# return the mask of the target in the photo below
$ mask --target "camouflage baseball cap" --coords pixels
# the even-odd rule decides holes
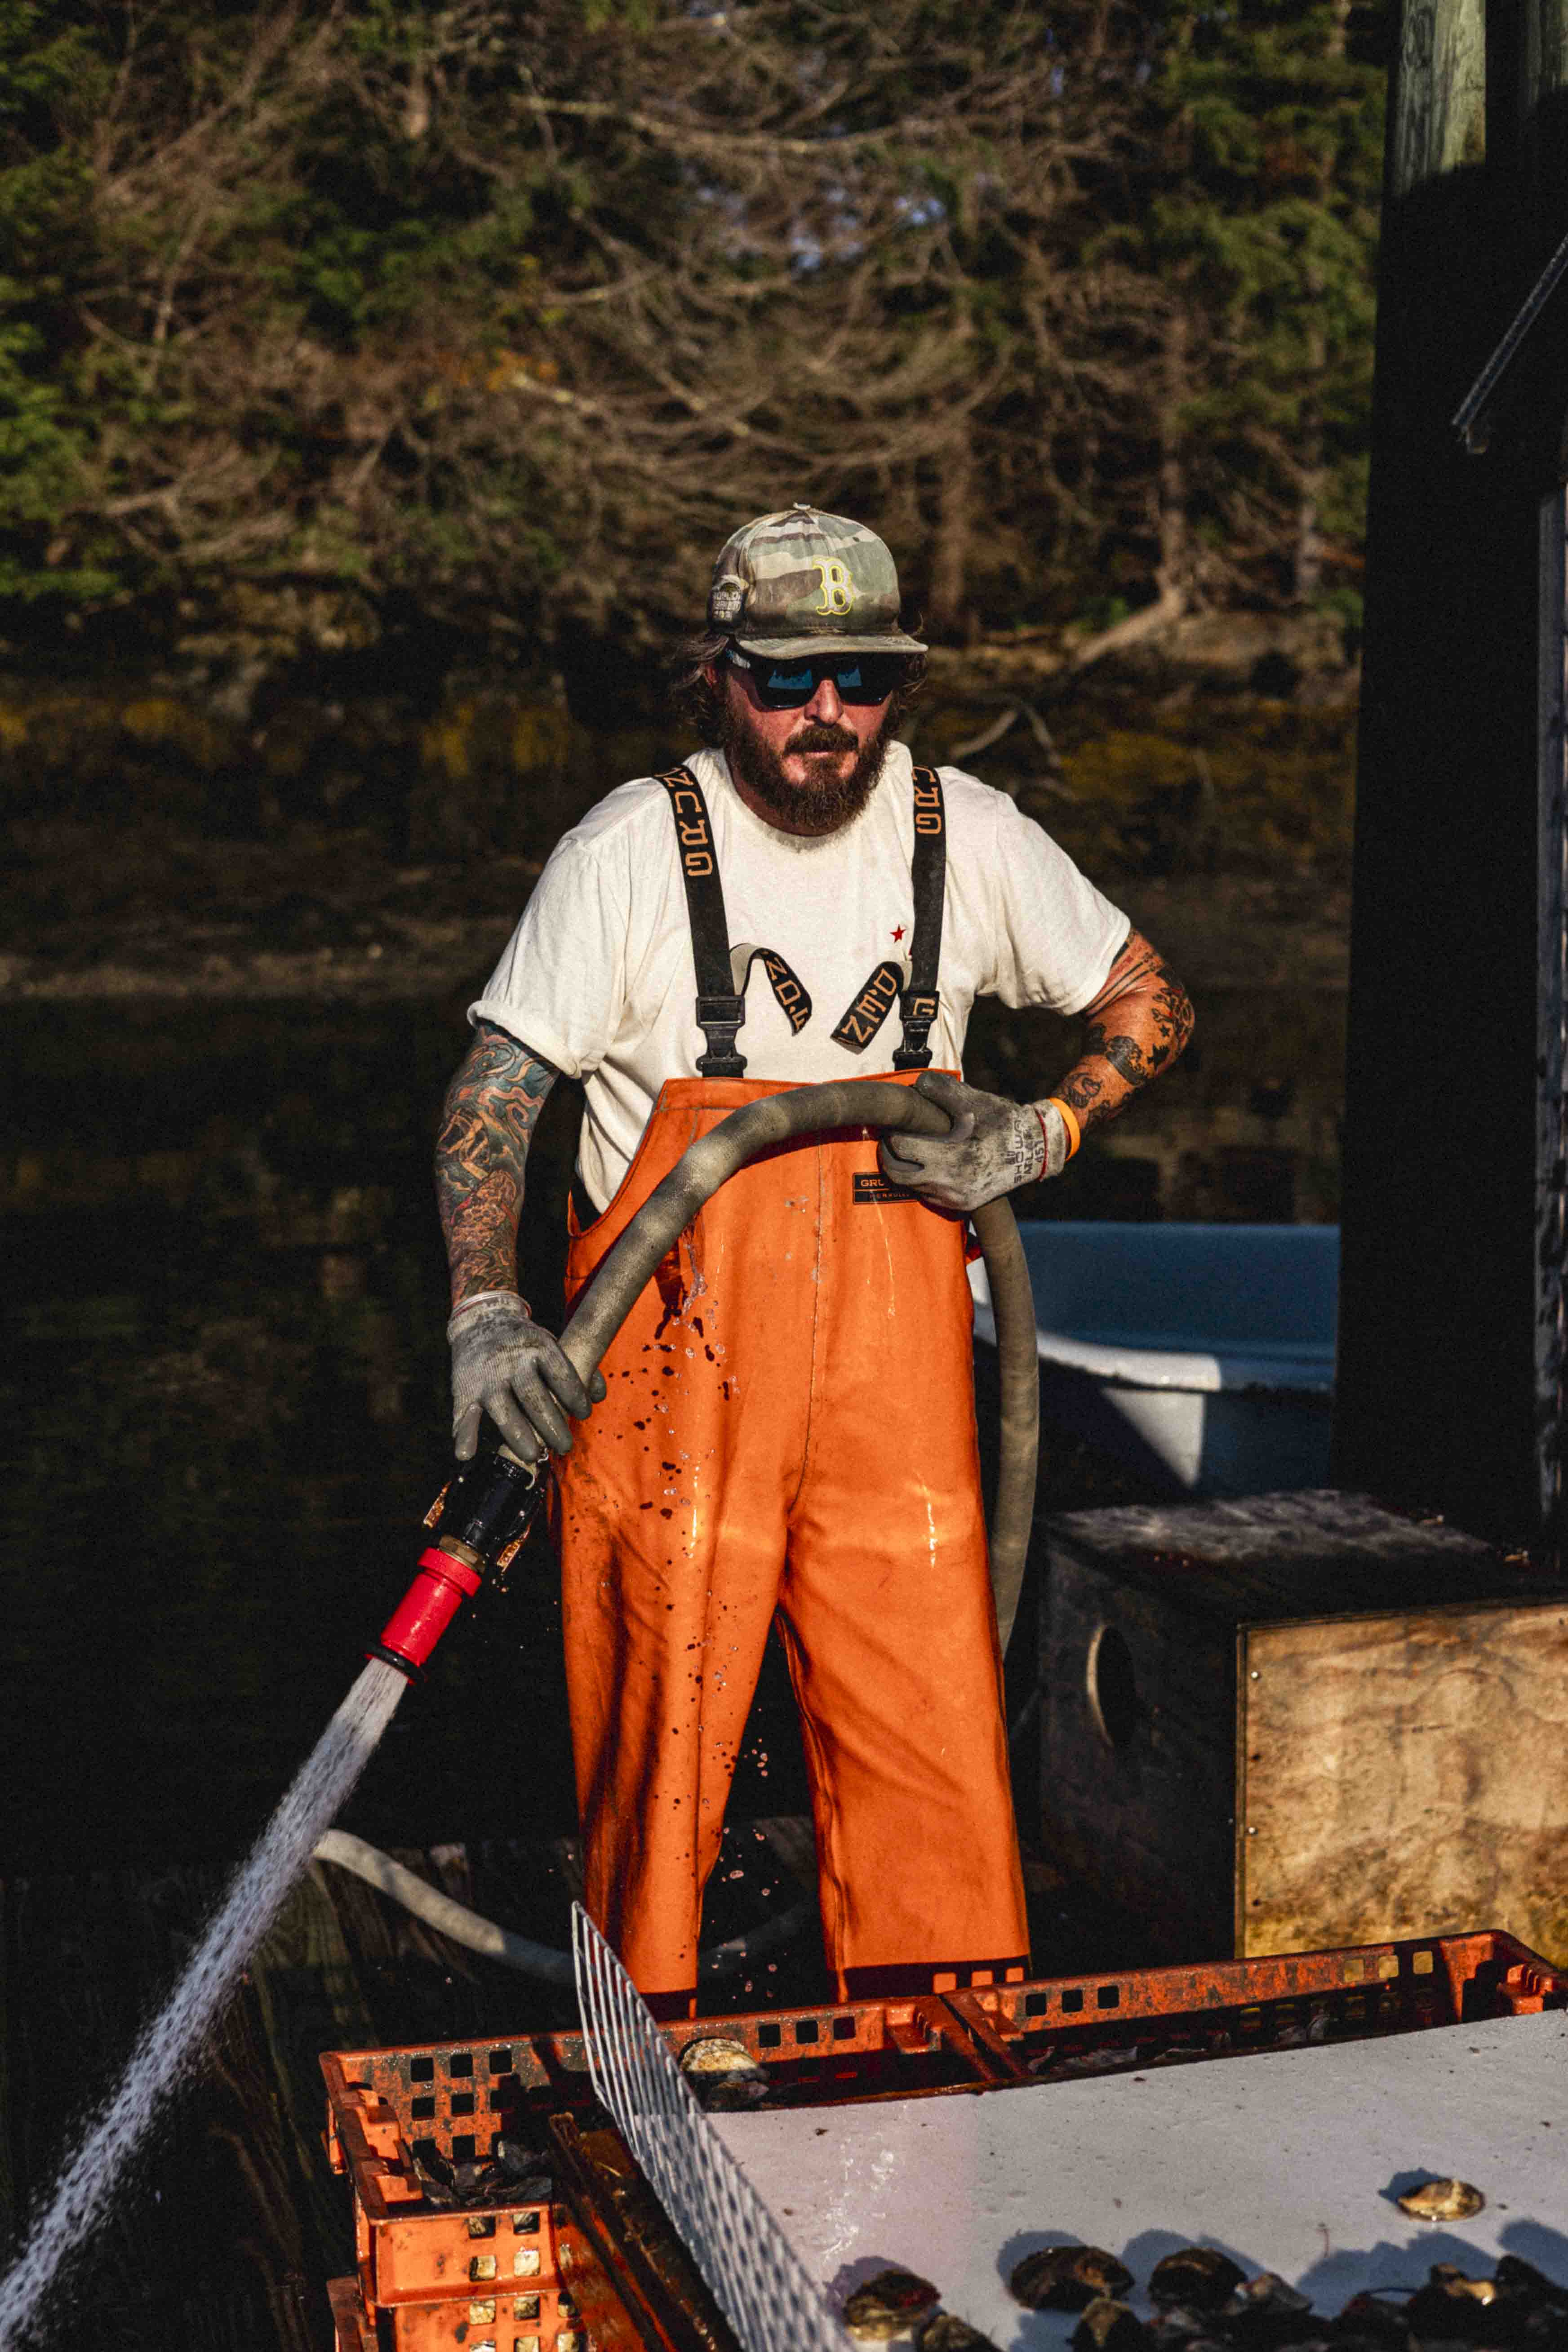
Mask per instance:
[[[789,509],[757,518],[730,536],[716,562],[708,609],[710,625],[732,636],[745,651],[765,656],[828,654],[843,651],[921,653],[926,646],[899,627],[900,593],[894,559],[883,541],[859,522],[798,502]]]

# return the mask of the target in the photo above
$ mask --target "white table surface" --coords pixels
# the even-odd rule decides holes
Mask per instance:
[[[934,2281],[945,2304],[1010,2351],[1062,2344],[1075,2323],[1069,2315],[1025,2313],[1009,2296],[1006,2277],[1022,2255],[1051,2242],[1092,2242],[1116,2252],[1134,2273],[1136,2309],[1153,2263],[1183,2243],[1219,2246],[1250,2273],[1275,2270],[1331,2315],[1360,2289],[1420,2285],[1433,2262],[1455,2261],[1474,2273],[1512,2251],[1568,2286],[1568,2012],[1553,2012],[1352,2043],[1185,2064],[1138,2074],[854,2106],[714,2116],[712,2120],[809,2267],[836,2302],[879,2269],[899,2263]],[[1400,2212],[1394,2197],[1430,2175],[1456,2175],[1484,2191],[1486,2209],[1469,2222],[1423,2227]]]

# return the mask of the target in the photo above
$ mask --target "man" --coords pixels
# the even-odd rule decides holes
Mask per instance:
[[[892,555],[864,526],[799,505],[740,529],[721,551],[689,680],[716,743],[668,775],[621,785],[559,844],[472,1018],[477,1037],[448,1094],[437,1173],[452,1265],[454,1429],[459,1456],[472,1454],[484,1412],[520,1454],[555,1454],[570,1708],[589,1908],[656,2007],[682,2014],[693,2001],[700,1907],[769,1624],[777,1616],[800,1708],[813,1799],[826,1957],[841,1996],[1020,1976],[1027,1947],[979,1486],[963,1217],[981,1203],[1064,1168],[1081,1137],[1182,1051],[1193,1024],[1186,996],[1147,944],[1011,800],[954,770],[917,769],[890,730],[923,670],[924,646],[903,631]],[[883,1073],[889,1064],[952,1118],[938,1140],[832,1134],[767,1154],[721,1187],[637,1301],[588,1391],[516,1293],[515,1244],[531,1130],[559,1072],[585,1082],[567,1286],[573,1298],[682,1150],[732,1109],[777,1087]],[[1089,1015],[1081,1056],[1045,1103],[1018,1105],[964,1086],[958,1076],[969,1006],[982,993]]]

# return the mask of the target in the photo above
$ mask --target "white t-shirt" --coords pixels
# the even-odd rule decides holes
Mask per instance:
[[[694,1017],[695,979],[689,914],[668,793],[657,779],[638,778],[610,793],[557,845],[489,983],[468,1014],[498,1024],[586,1088],[579,1171],[596,1207],[605,1206],[622,1181],[664,1081],[692,1076],[707,1045]],[[913,916],[910,866],[914,837],[910,754],[895,741],[872,799],[852,824],[826,837],[803,839],[773,828],[740,800],[721,752],[705,750],[688,761],[709,805],[732,950],[743,944],[776,951],[810,994],[811,1017],[797,1033],[778,1003],[761,961],[752,966],[738,1044],[749,1078],[805,1084],[888,1071],[902,1034],[897,1003],[864,1052],[836,1043],[831,1033],[884,959],[907,965]],[[934,1066],[960,1068],[969,1013],[977,995],[1074,1013],[1097,994],[1128,934],[1130,921],[1089,882],[1064,851],[1004,793],[952,767],[940,769],[947,823],[945,902],[939,971],[940,1013],[929,1037]]]

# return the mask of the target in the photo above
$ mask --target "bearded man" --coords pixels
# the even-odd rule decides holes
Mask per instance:
[[[621,785],[560,842],[471,1019],[476,1040],[448,1094],[437,1175],[452,1267],[454,1433],[459,1458],[473,1454],[483,1413],[521,1456],[554,1455],[569,1699],[588,1909],[659,2011],[693,2010],[701,1904],[770,1623],[777,1618],[798,1703],[813,1801],[826,1956],[842,1998],[1020,1977],[1027,1946],[976,1451],[965,1214],[1017,1185],[1060,1173],[1082,1136],[1182,1051],[1193,1024],[1186,994],[1121,915],[1007,796],[952,768],[917,768],[892,730],[922,676],[925,646],[903,630],[892,554],[864,525],[801,505],[747,523],[722,549],[686,683],[712,741],[676,771]],[[686,1146],[733,1109],[777,1088],[873,1073],[919,1085],[952,1118],[940,1139],[833,1133],[770,1151],[715,1193],[636,1304],[588,1391],[516,1291],[516,1242],[530,1133],[559,1073],[585,1087],[566,1284],[572,1300]],[[1016,1104],[962,1083],[969,1008],[980,994],[1089,1016],[1080,1057],[1045,1102]]]

